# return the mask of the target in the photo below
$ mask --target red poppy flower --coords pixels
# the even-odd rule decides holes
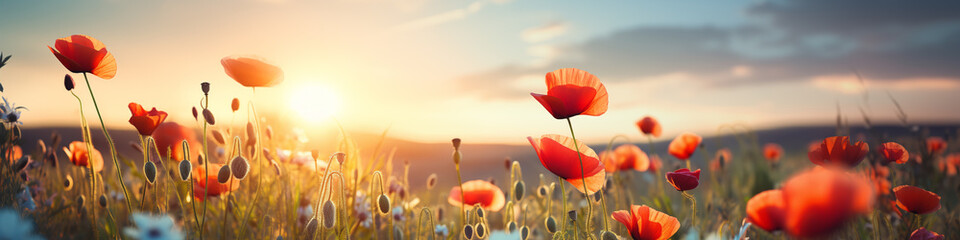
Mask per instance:
[[[15,145],[11,148],[8,148],[7,151],[6,157],[10,163],[14,163],[20,159],[23,156],[22,149],[20,146]]]
[[[239,188],[240,180],[233,178],[231,173],[232,183],[230,180],[226,183],[219,183],[218,178],[218,172],[223,165],[219,164],[210,163],[209,168],[210,172],[206,171],[205,166],[201,165],[194,167],[192,175],[194,186],[194,197],[202,202],[205,199],[204,194],[205,189],[208,185],[210,187],[206,189],[206,196],[217,196]]]
[[[657,172],[662,168],[663,164],[661,158],[657,155],[653,155],[649,157],[650,162],[649,166],[648,171],[653,172]]]
[[[931,213],[941,208],[940,201],[941,197],[935,193],[913,186],[903,185],[895,188],[893,190],[897,200],[897,205],[902,209],[917,214],[926,214]]]
[[[658,121],[654,118],[650,116],[646,116],[640,120],[635,123],[642,133],[653,136],[653,137],[657,137],[661,136],[662,132],[662,128]]]
[[[783,194],[781,190],[767,190],[756,195],[747,202],[746,211],[748,216],[748,220],[755,225],[769,232],[777,231],[783,228],[783,223],[786,212],[784,204]]]
[[[732,152],[727,148],[722,148],[716,152],[714,159],[710,163],[710,171],[717,171],[721,170],[727,166],[728,166],[732,158]]]
[[[459,207],[462,203],[467,206],[479,205],[484,209],[495,212],[503,208],[505,204],[505,198],[504,194],[499,187],[487,181],[481,180],[473,180],[462,183],[463,187],[462,196],[461,195],[461,188],[458,186],[454,186],[449,193],[448,202],[453,205]]]
[[[608,95],[606,89],[597,77],[585,71],[574,68],[564,68],[546,74],[546,83],[548,91],[546,95],[533,93],[530,94],[556,119],[564,119],[581,114],[595,116],[600,116],[606,112],[608,103]]]
[[[924,227],[920,227],[920,228],[914,231],[910,236],[909,240],[943,240],[944,236],[935,232],[930,231],[925,229]]]
[[[685,191],[695,189],[699,185],[700,169],[691,172],[689,169],[684,168],[671,172],[666,173],[666,179],[679,191]]]
[[[947,143],[942,138],[938,137],[930,137],[926,139],[926,142],[928,153],[935,154],[937,154],[943,152],[946,148]]]
[[[764,156],[767,161],[771,163],[774,163],[778,162],[781,157],[783,153],[783,149],[779,144],[773,143],[767,143],[764,147]]]
[[[888,162],[896,162],[897,164],[901,164],[906,163],[909,159],[909,154],[903,146],[898,143],[894,142],[888,142],[880,145],[879,151],[882,157]]]
[[[579,191],[584,192],[583,185],[585,179],[587,187],[586,192],[592,194],[602,188],[605,182],[605,169],[603,164],[599,159],[596,153],[585,144],[581,142],[577,142],[580,151],[578,158],[578,153],[572,139],[564,136],[548,134],[538,138],[528,137],[528,140],[534,148],[543,166],[556,175],[566,180],[575,186]],[[582,157],[582,174],[581,171],[580,157]]]
[[[889,168],[878,164],[873,167],[869,169],[869,175],[870,179],[874,186],[874,191],[878,196],[882,195],[886,195],[890,193],[891,185],[890,181],[886,178],[889,176]]]
[[[949,176],[955,176],[958,172],[958,168],[960,168],[960,153],[953,153],[942,159],[938,161],[937,167],[940,171],[945,172]]]
[[[644,205],[631,205],[631,211],[621,210],[611,213],[611,217],[621,223],[627,228],[630,235],[634,240],[664,240],[668,239],[678,231],[680,226],[679,222],[676,218],[663,213]]]
[[[117,70],[116,61],[112,54],[108,52],[103,43],[92,37],[84,35],[73,35],[68,37],[57,39],[55,43],[55,49],[48,46],[48,48],[57,58],[65,68],[72,72],[77,73],[88,72],[101,78],[106,79],[110,79],[114,77]]]
[[[170,156],[172,160],[178,161],[183,160],[183,152],[182,141],[187,139],[190,149],[191,159],[196,160],[202,147],[201,143],[197,139],[195,132],[189,128],[173,122],[163,122],[155,130],[152,135],[156,143],[156,145],[161,155],[165,157],[168,156],[167,148],[171,149]]]
[[[820,144],[815,146],[808,153],[808,157],[812,163],[823,166],[828,165],[837,165],[849,168],[854,167],[860,163],[866,155],[869,150],[868,145],[862,141],[851,144],[848,136],[835,136],[824,139]]]
[[[615,149],[613,155],[605,152],[601,154],[601,159],[604,159],[604,165],[607,171],[608,172],[612,172],[632,169],[638,171],[646,171],[649,167],[650,163],[647,154],[635,145],[629,144],[619,146]]]
[[[70,162],[77,166],[87,167],[90,162],[95,172],[100,172],[103,168],[103,161],[101,153],[96,149],[91,146],[89,151],[93,153],[88,153],[87,149],[87,145],[83,142],[79,141],[72,141],[68,146],[63,148],[68,157]]]
[[[226,74],[242,85],[248,87],[270,87],[278,84],[282,82],[284,78],[284,73],[279,67],[268,63],[262,58],[250,56],[229,56],[221,59],[221,63],[225,70]]]
[[[669,145],[668,152],[672,155],[681,160],[688,160],[689,158],[699,146],[702,141],[702,137],[692,133],[683,133],[676,137]]]
[[[783,227],[790,235],[800,237],[816,237],[832,232],[857,215],[868,213],[872,207],[874,195],[868,182],[862,177],[841,171],[817,167],[816,168],[797,174],[786,181],[782,187],[785,210],[785,218]]]
[[[155,107],[148,112],[139,104],[131,102],[128,105],[132,115],[129,121],[138,131],[142,135],[151,135],[154,131],[165,119],[167,117],[167,113],[163,111],[157,111]]]

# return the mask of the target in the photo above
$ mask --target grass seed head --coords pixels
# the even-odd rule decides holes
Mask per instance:
[[[231,108],[233,112],[237,112],[238,111],[240,106],[240,102],[238,98],[233,98],[231,102]]]

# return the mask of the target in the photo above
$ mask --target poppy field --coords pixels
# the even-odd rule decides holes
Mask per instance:
[[[92,36],[78,34],[48,41],[50,63],[63,66],[63,93],[78,100],[67,103],[79,110],[70,133],[26,137],[24,128],[32,119],[21,116],[30,106],[18,106],[5,97],[0,109],[4,128],[0,129],[0,239],[602,239],[909,239],[914,240],[957,239],[960,227],[960,142],[956,128],[934,130],[909,123],[902,109],[893,109],[903,121],[895,127],[859,127],[837,120],[835,134],[822,136],[805,145],[795,146],[794,141],[760,140],[754,130],[740,124],[721,127],[729,141],[721,141],[690,130],[668,139],[662,132],[673,124],[657,120],[660,116],[638,115],[628,134],[610,136],[607,143],[586,143],[578,138],[581,118],[603,118],[613,97],[604,85],[603,72],[569,67],[543,73],[544,87],[529,90],[533,101],[543,106],[542,118],[569,131],[514,137],[526,141],[527,158],[504,155],[505,161],[481,160],[471,155],[469,139],[454,137],[439,150],[452,152],[443,158],[428,160],[448,174],[410,174],[415,166],[381,145],[387,132],[374,144],[358,143],[340,122],[330,151],[315,150],[295,132],[277,125],[258,111],[257,98],[218,95],[218,84],[235,84],[248,88],[252,96],[284,83],[284,68],[257,56],[225,56],[220,61],[226,82],[197,81],[188,94],[198,100],[196,106],[179,109],[160,109],[135,102],[96,101],[112,92],[96,90],[96,85],[115,77],[124,60],[115,58],[108,45]],[[466,178],[463,173],[477,171],[466,164],[479,161],[498,166],[481,178]],[[119,116],[100,113],[105,106],[127,106],[130,114]],[[108,128],[104,119],[128,119],[124,129]],[[230,101],[230,112],[215,112],[210,104]],[[5,70],[18,59],[0,55],[0,72]],[[116,132],[132,133],[134,142],[117,141]],[[169,121],[171,115],[189,116],[192,122]]]

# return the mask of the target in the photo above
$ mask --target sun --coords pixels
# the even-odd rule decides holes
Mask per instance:
[[[290,107],[302,117],[306,122],[312,122],[325,121],[329,117],[334,116],[338,111],[340,104],[339,98],[331,88],[320,84],[306,84],[293,89],[290,95],[289,102]]]

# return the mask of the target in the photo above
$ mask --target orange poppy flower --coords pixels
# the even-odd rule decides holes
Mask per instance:
[[[870,168],[868,172],[870,179],[874,186],[874,191],[878,196],[890,194],[891,182],[886,178],[890,175],[890,171],[888,167],[877,164],[872,168]]]
[[[685,168],[670,172],[666,173],[666,179],[674,186],[676,190],[681,191],[685,191],[695,189],[699,184],[699,177],[701,170],[691,171]]]
[[[862,141],[851,144],[848,136],[835,136],[824,139],[819,145],[811,146],[811,150],[807,154],[812,163],[823,166],[828,165],[836,165],[848,168],[854,167],[860,163],[866,155],[869,150],[869,146]]]
[[[872,207],[874,195],[870,186],[865,178],[837,170],[816,167],[812,170],[805,171],[790,178],[784,183],[782,188],[785,210],[784,229],[791,235],[799,237],[813,237],[825,235],[844,225],[844,223],[858,215],[868,213]]]
[[[727,148],[722,148],[716,152],[714,159],[710,163],[710,171],[717,171],[721,170],[727,166],[728,166],[732,158],[732,152]]]
[[[702,137],[692,133],[683,133],[678,136],[669,144],[668,151],[670,154],[681,160],[688,160],[689,158],[699,146],[702,141]]]
[[[774,163],[778,162],[781,157],[783,153],[783,149],[779,144],[773,143],[767,143],[764,147],[764,156],[767,161],[771,163]]]
[[[880,145],[880,149],[879,150],[882,157],[889,162],[896,162],[897,164],[901,164],[906,163],[909,159],[909,154],[905,148],[901,144],[894,142],[888,142]]]
[[[943,240],[944,236],[935,232],[927,230],[924,227],[920,227],[920,228],[911,233],[909,240]]]
[[[928,152],[929,153],[933,154],[937,154],[943,152],[946,148],[947,143],[942,138],[938,137],[930,137],[926,139],[926,144]]]
[[[941,197],[935,193],[913,186],[903,185],[895,188],[893,190],[897,200],[897,205],[902,209],[917,214],[926,214],[931,213],[941,208],[940,201]]]
[[[68,37],[57,39],[55,43],[55,49],[48,46],[48,48],[57,58],[65,68],[72,72],[77,73],[88,72],[101,78],[106,79],[111,79],[115,76],[117,69],[116,61],[112,54],[108,52],[103,43],[92,37],[84,35],[73,35]]]
[[[546,83],[548,91],[546,95],[533,93],[530,94],[556,119],[564,119],[583,114],[585,115],[600,116],[606,112],[608,103],[608,95],[606,89],[596,76],[580,69],[572,68],[564,68],[546,74]]]
[[[23,156],[22,149],[20,146],[15,145],[11,148],[7,149],[7,153],[5,157],[7,158],[10,163],[14,163],[19,160]]]
[[[279,67],[268,63],[262,58],[250,56],[229,56],[221,59],[221,63],[225,70],[226,74],[242,85],[248,87],[270,87],[278,84],[282,82],[284,78],[284,73]]]
[[[611,217],[621,223],[627,228],[630,235],[634,240],[665,240],[670,238],[679,230],[680,224],[676,218],[663,213],[644,205],[632,205],[630,211],[620,210],[611,213]]]
[[[650,135],[654,137],[659,137],[662,133],[662,128],[658,121],[654,118],[650,116],[646,116],[635,123],[643,134]]]
[[[459,207],[462,203],[467,206],[479,205],[486,210],[496,212],[503,208],[505,204],[505,196],[501,189],[495,185],[483,180],[473,180],[462,183],[462,195],[460,186],[454,186],[449,193],[448,202],[452,205]]]
[[[746,210],[748,217],[748,221],[761,228],[769,232],[780,230],[783,228],[785,213],[786,215],[782,190],[768,190],[757,194],[747,202]]]
[[[613,154],[601,154],[601,159],[604,159],[604,165],[607,171],[608,172],[612,172],[632,169],[638,171],[646,171],[649,167],[650,163],[647,154],[635,145],[629,144],[625,144],[616,148]]]
[[[138,131],[142,135],[151,135],[158,126],[164,121],[167,116],[167,113],[163,111],[157,111],[155,107],[148,112],[139,104],[131,102],[128,105],[132,115],[129,121]]]
[[[661,158],[657,155],[653,155],[649,157],[650,162],[649,166],[648,171],[653,172],[657,172],[662,168],[663,164]]]
[[[191,129],[174,122],[166,122],[159,124],[159,125],[152,134],[160,154],[164,157],[168,156],[167,148],[171,149],[170,156],[172,160],[178,161],[183,160],[183,152],[182,141],[187,140],[189,144],[191,160],[192,159],[196,160],[202,147],[201,143],[197,139],[195,132]]]
[[[949,176],[955,176],[958,172],[958,168],[960,168],[960,153],[953,153],[942,159],[938,161],[937,167],[940,171],[944,172]]]
[[[602,188],[605,182],[605,168],[595,152],[585,144],[581,142],[577,142],[580,152],[578,153],[572,139],[564,136],[548,134],[538,138],[528,137],[528,140],[534,148],[542,165],[554,174],[566,180],[575,186],[576,189],[582,192],[586,191],[588,194],[592,194]],[[587,189],[585,190],[583,186],[585,179]],[[582,158],[582,172],[579,158]]]
[[[78,141],[73,141],[67,146],[69,147],[64,147],[64,150],[67,155],[69,159],[74,165],[83,167],[87,167],[88,163],[92,163],[93,171],[100,172],[103,168],[103,161],[101,153],[96,149],[91,146],[90,151],[91,149],[92,154],[88,154],[87,146],[84,142]]]
[[[192,175],[194,186],[194,197],[202,202],[205,199],[204,194],[205,189],[209,183],[209,187],[206,191],[206,196],[218,196],[227,192],[235,190],[239,188],[240,181],[231,175],[232,181],[228,181],[227,183],[219,183],[218,178],[219,169],[224,165],[218,164],[210,163],[209,168],[210,172],[207,172],[204,165],[195,166],[193,170]]]

